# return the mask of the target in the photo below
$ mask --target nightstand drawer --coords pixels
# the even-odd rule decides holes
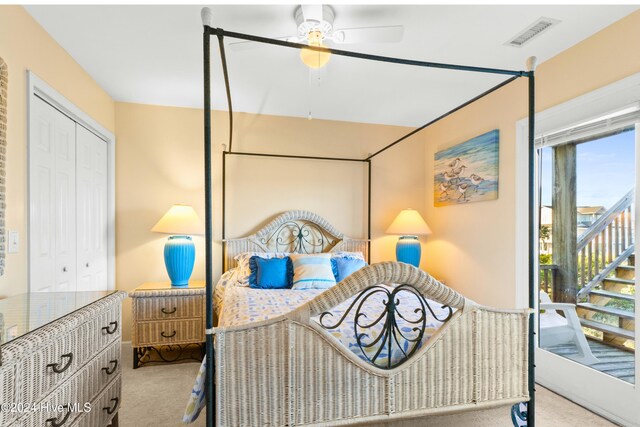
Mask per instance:
[[[137,321],[186,318],[203,317],[204,301],[203,296],[197,295],[191,296],[175,296],[153,297],[142,297],[134,298],[134,311]]]
[[[161,321],[141,322],[136,325],[136,333],[134,346],[146,346],[185,343],[196,343],[205,341],[204,330],[204,318],[197,318],[195,319],[189,319],[170,321],[171,320]]]

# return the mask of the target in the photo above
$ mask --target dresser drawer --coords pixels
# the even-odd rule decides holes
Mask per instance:
[[[72,380],[62,386],[44,400],[36,402],[37,408],[23,415],[18,421],[16,425],[23,427],[49,427],[55,424],[61,426],[69,426],[86,411],[92,410],[91,408],[83,406],[85,402],[80,402],[76,393],[78,383],[77,380]]]
[[[114,378],[120,374],[121,370],[121,354],[120,341],[117,340],[99,354],[86,366],[78,373],[78,383],[77,394],[79,401],[84,402],[92,401]]]
[[[134,311],[137,321],[174,319],[181,318],[186,318],[203,317],[204,303],[205,299],[201,296],[197,295],[191,296],[175,296],[153,297],[139,297],[134,299]]]
[[[38,402],[61,384],[69,379],[84,363],[82,347],[78,341],[79,329],[74,329],[53,339],[22,359],[19,363],[18,372],[19,380],[16,382],[22,386],[18,388],[17,402],[30,403]]]
[[[191,319],[142,322],[136,324],[136,328],[135,345],[139,347],[146,346],[185,343],[203,342],[205,340],[204,331],[204,318]]]
[[[120,305],[116,305],[103,312],[93,320],[93,324],[88,330],[89,336],[88,340],[84,343],[91,344],[85,347],[91,354],[92,356],[108,346],[112,342],[117,339],[120,339],[121,333],[121,318]]]
[[[91,411],[81,414],[72,425],[74,427],[106,427],[111,420],[120,409],[121,401],[121,377],[119,372],[106,389],[91,403]]]

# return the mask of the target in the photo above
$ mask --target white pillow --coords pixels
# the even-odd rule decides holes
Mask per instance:
[[[241,253],[234,258],[237,263],[236,269],[237,267],[236,286],[249,286],[249,277],[251,273],[249,263],[250,257],[256,256],[267,259],[276,258],[283,258],[289,256],[289,253],[284,252],[280,253],[276,252],[275,253],[261,252],[245,252]]]
[[[289,255],[293,268],[293,284],[292,289],[296,290],[311,289],[328,289],[336,284],[335,278],[331,264],[331,255],[328,253],[321,253],[317,254],[293,254]]]

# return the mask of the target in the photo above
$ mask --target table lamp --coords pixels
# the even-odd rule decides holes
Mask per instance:
[[[431,234],[431,230],[421,216],[418,211],[409,208],[401,211],[388,228],[385,234],[391,234],[400,235],[396,247],[396,257],[397,261],[419,267],[421,255],[421,246],[417,235],[426,235]]]
[[[156,224],[151,231],[160,233],[171,234],[164,246],[164,257],[166,269],[171,281],[171,285],[175,287],[183,287],[187,286],[192,273],[195,260],[195,246],[190,236],[203,234],[204,225],[191,206],[178,204],[172,206]]]

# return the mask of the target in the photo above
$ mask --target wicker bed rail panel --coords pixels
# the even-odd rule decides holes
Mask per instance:
[[[390,262],[365,267],[301,307],[281,317],[246,325],[216,329],[216,355],[217,409],[221,426],[332,425],[403,418],[505,405],[528,400],[528,310],[499,310],[479,306],[416,268],[405,264]],[[423,347],[409,357],[405,363],[389,369],[382,369],[367,363],[332,337],[330,332],[315,320],[317,315],[336,306],[362,290],[380,283],[411,285],[425,297],[450,306],[458,310]]]
[[[333,345],[328,345],[318,333],[303,325],[291,322],[289,329],[289,354],[287,358],[290,362],[290,370],[289,388],[292,392],[290,404],[293,425],[332,424],[338,421],[356,420],[363,417],[385,416],[388,412],[388,381],[385,376],[377,375],[355,364]]]
[[[287,334],[287,327],[283,321],[271,325],[231,332],[217,332],[216,337],[216,394],[219,426],[246,426],[267,425],[278,426],[291,425],[288,421],[288,396],[287,392],[288,364],[285,356],[288,345]]]
[[[478,378],[477,383],[476,398],[478,402],[499,400],[515,397],[523,397],[523,401],[528,399],[528,314],[509,313],[479,309],[476,315],[475,331],[476,335],[475,349],[477,360],[476,374]]]
[[[419,352],[405,364],[395,369],[384,371],[365,364],[354,354],[313,327],[287,318],[245,329],[216,330],[216,351],[217,411],[221,426],[235,426],[332,425],[417,416],[495,406],[528,400],[527,365],[527,312],[498,312],[474,306],[451,319],[441,332],[435,335],[424,350]]]
[[[527,366],[528,354],[527,327],[528,317],[527,313],[505,313],[488,311],[474,308],[455,319],[448,329],[433,342],[429,343],[430,347],[424,356],[419,358],[406,369],[390,377],[391,413],[416,412],[428,413],[439,408],[472,405],[485,402],[516,399],[522,401],[528,400]]]
[[[434,343],[430,343],[430,348],[426,354],[407,364],[407,368],[390,377],[390,387],[391,413],[425,410],[441,407],[470,403],[474,401],[474,389],[473,385],[474,371],[473,332],[473,318],[471,313],[466,313],[461,316],[451,320],[450,328]]]
[[[323,424],[328,425],[340,420],[355,420],[363,417],[384,416],[388,413],[387,385],[388,379],[384,376],[376,375],[357,365],[310,328],[289,320],[284,320],[276,323],[243,330],[216,332],[216,375],[218,419],[221,426],[271,426]]]

